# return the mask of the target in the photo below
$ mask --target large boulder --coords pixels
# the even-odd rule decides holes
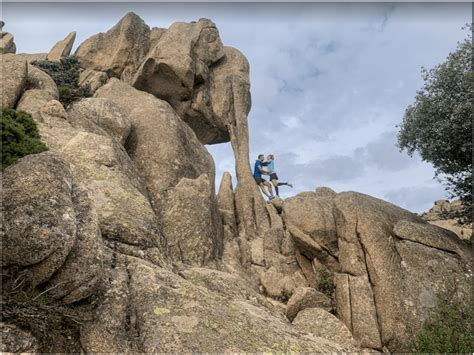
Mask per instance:
[[[406,344],[426,318],[426,314],[436,306],[436,295],[446,289],[449,280],[455,278],[460,294],[468,295],[470,291],[468,279],[471,272],[469,246],[449,231],[428,224],[414,214],[389,203],[369,196],[353,192],[335,193],[321,189],[313,193],[305,193],[286,201],[283,207],[287,226],[295,242],[295,247],[303,254],[314,258],[334,272],[336,311],[338,317],[345,323],[362,347],[377,349],[406,350]],[[331,252],[334,259],[329,259],[321,251]],[[337,241],[337,251],[334,242],[335,237]]]
[[[299,312],[307,308],[321,308],[327,311],[332,311],[332,301],[329,297],[313,288],[307,287],[301,287],[297,288],[291,297],[288,301],[286,311],[286,315],[290,321],[294,321],[293,320]]]
[[[207,82],[209,73],[209,67],[224,56],[223,47],[217,29],[212,21],[205,19],[200,19],[199,21],[190,23],[176,22],[160,35],[156,45],[150,50],[133,79],[132,84],[138,89],[151,93],[157,97],[167,101],[184,121],[190,125],[202,143],[218,143],[228,141],[229,137],[224,124],[213,116]]]
[[[7,32],[2,32],[1,35],[2,35],[0,39],[0,54],[6,54],[10,53],[15,54],[16,52],[16,46],[14,40],[14,38],[12,34]]]
[[[67,110],[68,116],[68,121],[75,127],[80,127],[92,133],[101,134],[107,134],[121,144],[124,145],[131,131],[131,122],[122,112],[119,106],[109,100],[101,98],[85,98],[72,104]],[[101,128],[99,131],[97,127]]]
[[[43,90],[49,93],[54,99],[58,100],[59,96],[57,85],[51,77],[43,71],[33,65],[28,64],[28,72],[27,89],[29,90],[34,89]]]
[[[64,302],[71,303],[85,298],[97,291],[102,277],[102,241],[97,221],[97,217],[86,192],[77,186],[69,166],[56,152],[44,152],[40,154],[26,156],[5,170],[3,178],[4,220],[2,235],[2,266],[15,266],[24,268],[30,285],[36,286],[49,280],[50,295],[56,298],[62,298]]]
[[[136,346],[141,352],[256,352],[260,351],[337,352],[351,349],[326,339],[313,336],[298,330],[280,318],[273,316],[269,310],[253,301],[234,297],[230,298],[204,287],[196,285],[171,272],[136,259],[128,258],[129,289],[129,302],[133,307],[127,309],[137,331]],[[96,352],[98,348],[86,347],[85,351]],[[116,313],[116,317],[123,316]]]
[[[332,340],[349,348],[356,348],[356,342],[353,338],[352,335],[347,326],[332,314],[322,308],[307,308],[300,311],[292,322],[292,324],[300,330],[305,331],[319,337],[321,337]]]
[[[207,175],[203,174],[196,179],[183,178],[170,192],[165,203],[166,208],[163,212],[161,221],[164,233],[167,239],[169,254],[173,260],[190,264],[203,265],[217,259],[222,255],[223,231],[219,213],[217,209],[214,194]]]
[[[105,33],[100,33],[93,36],[84,41],[77,49],[75,53],[83,68],[99,71],[106,72],[109,77],[123,78],[126,80],[133,75],[143,60],[149,49],[149,41],[150,29],[141,18],[132,12],[130,12],[123,17],[115,26]]]
[[[334,195],[330,194],[324,194],[313,192],[305,192],[285,200],[283,207],[285,222],[302,254],[311,259],[315,257],[326,260],[326,263],[331,265],[331,269],[337,269],[338,247],[338,239],[334,214]],[[318,211],[317,215],[313,211]]]
[[[44,122],[43,117],[41,113],[41,109],[49,102],[55,99],[53,95],[49,92],[45,90],[41,89],[31,89],[24,92],[19,101],[16,108],[19,110],[29,113],[32,117],[37,123]]]
[[[135,89],[129,85],[112,77],[109,82],[95,93],[94,97],[107,99],[116,104],[132,123],[133,128],[127,147],[128,153],[143,175],[154,202],[155,210],[159,212],[162,208],[168,191],[179,183],[182,178],[195,179],[203,174],[207,174],[211,186],[214,192],[215,171],[213,159],[207,150],[199,141],[194,133],[179,117],[168,103],[159,99],[152,95]]]
[[[15,164],[6,169],[3,176],[4,230],[2,241],[2,265],[30,266],[29,270],[31,282],[34,285],[47,281],[51,276],[64,262],[67,256],[73,247],[76,239],[76,226],[75,207],[72,199],[73,179],[69,165],[57,154],[52,152],[44,152],[37,155],[30,155],[21,159]]]
[[[53,47],[48,54],[46,58],[49,61],[55,61],[59,62],[61,58],[65,57],[70,55],[76,36],[76,32],[71,32],[62,40],[56,43]]]
[[[52,125],[39,125],[40,131],[43,138],[52,149],[56,150],[71,164],[75,179],[89,191],[98,215],[99,223],[102,235],[109,243],[120,244],[138,247],[143,249],[162,247],[163,237],[160,231],[158,221],[150,204],[145,186],[137,170],[122,146],[110,137],[95,134],[73,128],[65,119],[63,123],[58,120]]]
[[[3,54],[0,58],[2,63],[2,67],[0,73],[0,81],[2,84],[2,90],[0,91],[1,105],[2,108],[14,108],[26,87],[28,78],[28,65],[26,60],[14,54]]]

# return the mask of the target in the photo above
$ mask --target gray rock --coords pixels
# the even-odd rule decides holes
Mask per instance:
[[[2,69],[0,72],[0,81],[3,87],[0,93],[2,108],[14,108],[16,105],[26,87],[28,76],[28,69],[26,60],[22,59],[21,57],[14,54],[1,54]]]
[[[71,32],[62,40],[56,43],[53,47],[48,54],[46,59],[50,61],[54,61],[59,62],[61,58],[68,56],[69,56],[73,46],[76,36],[76,32]]]

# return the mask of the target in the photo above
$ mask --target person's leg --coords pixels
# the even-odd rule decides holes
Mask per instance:
[[[268,191],[269,191],[271,196],[273,196],[273,193],[272,186],[269,182],[265,180],[264,183],[266,187],[267,185]]]
[[[275,189],[276,195],[279,197],[278,181],[277,179],[276,179],[275,179],[271,180],[271,181]]]
[[[282,186],[286,185],[292,188],[293,186],[293,185],[287,182],[278,182],[277,186]]]
[[[262,192],[269,198],[272,196],[267,192],[266,188],[265,183],[264,184],[263,182],[259,184],[259,186]]]

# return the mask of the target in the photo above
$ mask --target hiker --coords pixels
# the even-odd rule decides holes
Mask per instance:
[[[257,159],[254,166],[254,171],[253,175],[255,180],[257,184],[265,195],[271,200],[275,198],[273,194],[272,187],[272,185],[262,177],[262,174],[268,174],[268,172],[263,168],[264,156],[263,154],[260,154]],[[266,188],[268,188],[268,191],[266,191]]]
[[[290,187],[293,188],[293,185],[287,182],[279,182],[278,177],[275,171],[274,160],[274,155],[270,153],[267,157],[267,161],[262,164],[267,168],[265,169],[270,178],[270,180],[275,189],[276,194],[279,198],[279,186],[283,186],[285,185]]]

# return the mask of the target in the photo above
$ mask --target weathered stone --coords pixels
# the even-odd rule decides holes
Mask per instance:
[[[154,267],[139,260],[129,260],[128,269],[131,276],[130,283],[131,302],[134,306],[139,337],[139,348],[145,352],[241,352],[274,351],[321,352],[342,351],[343,347],[331,341],[306,334],[299,331],[283,320],[274,316],[265,308],[241,299],[230,299],[203,287],[197,286],[166,270]]]
[[[215,197],[207,175],[203,174],[196,179],[183,178],[169,193],[162,216],[163,231],[167,239],[169,254],[173,260],[196,265],[205,265],[210,261],[219,258],[222,254],[223,232],[219,213],[216,207]]]
[[[38,89],[43,90],[49,93],[54,99],[58,100],[59,96],[57,85],[51,77],[43,71],[34,66],[35,65],[28,64],[28,74],[27,89],[29,90],[34,89]]]
[[[123,147],[110,137],[90,133],[73,128],[66,119],[52,126],[40,125],[40,133],[46,143],[53,149],[58,151],[67,161],[71,163],[75,179],[88,190],[97,212],[102,236],[109,240],[140,247],[144,249],[162,246],[164,241],[158,225],[158,220],[148,200],[148,194],[140,175]]]
[[[162,34],[156,44],[147,55],[132,81],[133,87],[151,93],[157,97],[170,103],[173,108],[178,114],[194,131],[203,144],[218,143],[228,141],[228,133],[222,121],[214,118],[211,106],[208,85],[203,85],[208,79],[209,66],[218,61],[224,55],[220,38],[214,23],[208,20],[203,19],[197,22],[189,23],[175,23]]]
[[[2,242],[2,266],[10,265],[29,266],[30,282],[35,285],[45,282],[63,263],[74,245],[76,237],[76,225],[75,208],[72,198],[72,173],[69,166],[58,154],[51,152],[44,152],[36,155],[28,155],[6,169],[3,178],[4,188],[3,192],[4,214],[4,236]]]
[[[50,281],[51,289],[50,294],[56,298],[62,298],[63,302],[68,303],[72,303],[88,297],[97,291],[102,280],[103,274],[102,262],[103,256],[103,245],[98,221],[98,217],[86,190],[79,187],[74,187],[72,198],[75,207],[76,229],[76,240],[74,245],[65,262]]]
[[[238,50],[228,47],[223,47],[225,56],[212,66],[209,75],[210,94],[214,116],[227,127],[235,157],[237,185],[235,192],[236,215],[238,222],[240,238],[252,239],[258,236],[262,237],[270,227],[270,222],[266,205],[252,175],[248,159],[249,155],[248,130],[247,117],[251,105],[250,98],[249,67],[248,61]],[[242,259],[249,259],[249,255],[245,255],[245,250],[241,250]]]
[[[337,343],[346,347],[346,351],[352,352],[357,351],[356,341],[353,338],[351,333],[345,324],[344,324],[333,315],[327,311],[321,308],[305,308],[299,312],[292,322],[292,324],[301,330],[312,334],[316,336],[332,340]]]
[[[105,72],[88,69],[82,71],[79,75],[78,83],[81,87],[85,87],[89,89],[90,94],[94,94],[97,90],[99,88],[105,84],[108,80],[108,76]]]
[[[1,342],[0,343],[0,351],[3,353],[36,353],[38,350],[38,340],[29,333],[21,329],[14,325],[1,322],[0,325]]]
[[[48,54],[46,59],[50,61],[55,61],[59,62],[61,58],[68,56],[69,56],[73,46],[76,36],[76,32],[71,32],[62,40],[56,43],[53,47]]]
[[[32,115],[33,119],[37,122],[44,122],[43,118],[41,114],[41,108],[46,105],[49,101],[56,99],[48,91],[40,89],[33,89],[25,91],[18,103],[16,108],[19,110],[24,111]]]
[[[110,77],[122,78],[127,81],[136,71],[149,49],[149,41],[150,29],[141,18],[132,12],[130,12],[123,17],[115,26],[105,33],[100,33],[89,38],[80,45],[76,51],[76,54],[83,68],[88,69],[105,72]]]
[[[212,157],[199,141],[193,131],[178,117],[169,104],[149,94],[135,89],[127,84],[113,78],[95,93],[94,97],[106,98],[118,105],[132,123],[133,127],[132,133],[127,146],[127,150],[130,156],[142,173],[153,199],[155,210],[159,212],[163,205],[167,190],[177,185],[182,178],[195,179],[203,174],[207,174],[212,189],[214,189],[215,169]]]
[[[72,104],[68,109],[68,119],[72,126],[76,127],[80,127],[92,133],[101,134],[105,133],[117,140],[120,144],[124,145],[131,131],[131,122],[122,112],[119,106],[113,102],[106,99],[96,98],[85,98]],[[101,128],[101,130],[97,130],[97,126]]]
[[[321,308],[329,312],[332,310],[332,303],[331,299],[324,294],[310,287],[298,287],[294,292],[291,297],[288,301],[286,311],[286,316],[291,322],[296,316],[299,312],[307,308],[312,308],[314,307]]]
[[[12,34],[10,33],[3,33],[2,37],[0,39],[0,54],[6,54],[10,53],[15,54],[16,52],[16,46],[14,42],[14,38]]]
[[[318,193],[308,192],[301,193],[296,196],[286,199],[284,205],[284,212],[285,222],[287,226],[294,226],[304,233],[320,246],[322,250],[334,257],[338,257],[338,240],[335,221],[333,214],[334,204],[334,195],[330,194],[323,194],[320,189]],[[305,250],[300,251],[305,255]]]
[[[2,89],[0,93],[2,108],[14,108],[26,87],[28,76],[28,66],[26,61],[19,56],[12,54],[3,54],[1,57],[2,67],[0,71],[0,81],[2,84]]]

